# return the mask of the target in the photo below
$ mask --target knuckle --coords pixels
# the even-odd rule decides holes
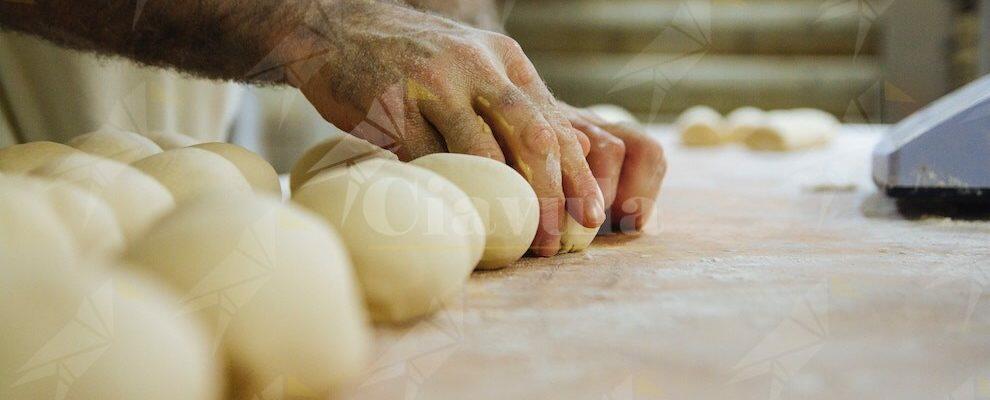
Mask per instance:
[[[521,53],[522,49],[519,43],[514,39],[504,34],[492,32],[489,39],[494,45],[506,51],[517,52]]]
[[[505,67],[506,73],[511,81],[520,86],[525,86],[535,81],[538,75],[532,64],[517,41],[505,35],[499,34],[493,34],[491,41],[496,50],[501,54]]]
[[[516,88],[511,86],[506,86],[499,93],[496,100],[496,106],[503,108],[511,108],[521,104],[525,104],[527,101],[527,96],[522,92]]]
[[[626,152],[626,144],[618,138],[610,135],[607,135],[600,138],[598,143],[595,145],[603,152],[614,158],[623,158]]]
[[[667,162],[664,150],[661,144],[654,140],[649,138],[644,138],[641,145],[639,146],[641,156],[646,165],[651,166],[655,172],[653,175],[655,181],[661,181],[666,174],[667,168]]]
[[[653,163],[665,163],[665,155],[663,147],[659,142],[647,137],[642,137],[640,141],[636,146],[641,156],[646,161]]]
[[[526,127],[523,132],[525,142],[530,149],[538,151],[542,153],[548,153],[557,149],[558,145],[557,136],[554,130],[550,125],[543,123],[535,123]]]
[[[517,58],[508,58],[506,64],[506,73],[510,81],[522,87],[528,86],[537,81],[538,74],[530,62],[524,56]]]

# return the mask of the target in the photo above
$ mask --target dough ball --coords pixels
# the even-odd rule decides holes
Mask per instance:
[[[4,177],[0,182],[0,267],[17,265],[29,270],[39,270],[45,267],[67,265],[76,257],[77,251],[72,236],[63,225],[43,194],[37,192],[22,182]],[[0,282],[6,281],[6,277],[0,275]],[[7,296],[4,292],[5,301]]]
[[[123,258],[135,267],[149,271],[168,282],[185,300],[184,307],[194,313],[211,329],[213,339],[231,358],[236,375],[247,378],[247,386],[239,389],[249,399],[252,391],[260,390],[281,377],[291,377],[323,397],[333,389],[357,376],[365,366],[369,355],[370,334],[355,278],[345,248],[332,228],[316,216],[292,204],[284,204],[274,197],[243,195],[204,196],[179,207],[128,248]]]
[[[113,210],[117,221],[120,226],[126,241],[131,241],[138,237],[159,217],[174,207],[175,203],[169,191],[154,179],[126,164],[84,153],[74,153],[53,160],[30,172],[34,175],[73,183],[103,199]]]
[[[170,191],[178,205],[203,195],[214,193],[234,194],[251,192],[251,186],[234,164],[228,161],[223,157],[206,150],[195,148],[180,148],[166,151],[137,161],[131,164],[135,168],[154,178]]]
[[[530,246],[535,236],[539,221],[539,205],[537,196],[527,181],[508,165],[488,158],[468,155],[448,153],[437,153],[415,159],[412,164],[428,169],[439,174],[455,184],[467,194],[478,211],[485,227],[486,238],[485,249],[477,268],[482,269],[495,269],[507,266],[522,257]]]
[[[0,269],[0,292],[4,293],[4,301],[0,302],[0,331],[4,332],[4,339],[0,342],[0,398],[9,400],[27,399],[76,399],[219,400],[223,390],[220,365],[214,357],[202,328],[184,318],[173,295],[154,282],[130,273],[121,273],[83,275],[82,271],[91,272],[98,268],[64,268],[60,271],[32,269],[23,265],[1,264]]]
[[[823,111],[810,109],[797,109],[793,110],[779,110],[768,113],[766,123],[746,138],[745,143],[750,149],[764,151],[791,151],[811,148],[824,145],[837,135],[841,125],[835,117]]]
[[[377,159],[378,163],[391,173],[412,181],[430,192],[431,199],[438,199],[443,201],[431,200],[429,212],[433,214],[450,215],[450,224],[437,224],[435,215],[431,221],[434,231],[439,225],[456,232],[461,232],[461,226],[467,227],[462,233],[468,240],[468,248],[477,265],[484,252],[486,241],[485,226],[472,200],[465,192],[452,182],[441,175],[427,169],[415,165],[391,160]]]
[[[346,168],[329,169],[316,176],[294,194],[293,200],[316,212],[337,227],[350,253],[372,317],[377,321],[400,322],[425,315],[437,309],[460,289],[481,257],[484,250],[483,228],[480,217],[466,194],[444,178],[423,168],[388,160],[370,159]]]
[[[129,163],[162,152],[161,148],[151,140],[137,133],[113,129],[105,128],[100,130],[77,136],[68,141],[68,145],[84,152],[125,163]]]
[[[582,225],[568,213],[562,230],[561,241],[561,247],[558,254],[580,252],[588,248],[597,235],[600,227],[592,228],[588,228]]]
[[[634,124],[638,124],[637,118],[625,108],[612,104],[598,104],[585,108],[588,110],[599,116],[606,122],[614,124],[625,124],[629,123]]]
[[[685,145],[692,146],[716,146],[722,144],[727,141],[727,134],[723,117],[718,112],[711,108],[706,106],[697,106],[689,109],[682,113],[675,124],[681,135],[682,141]]]
[[[309,148],[293,165],[290,176],[290,188],[293,193],[305,183],[324,170],[336,167],[353,165],[361,161],[374,158],[380,158],[398,161],[398,157],[392,153],[364,140],[348,134],[345,134],[328,139]]]
[[[26,173],[44,164],[53,159],[66,155],[81,152],[71,147],[57,143],[45,141],[39,141],[13,145],[0,150],[0,171],[11,173]]]
[[[221,156],[233,164],[241,173],[252,187],[256,193],[267,193],[281,196],[281,188],[278,175],[273,167],[260,156],[240,146],[227,143],[214,142],[198,144],[193,147],[209,151]]]
[[[735,142],[742,141],[755,131],[766,124],[766,113],[758,108],[750,107],[741,107],[730,113],[726,118],[727,122],[728,136],[727,140]]]
[[[203,143],[203,141],[183,134],[170,132],[151,132],[146,135],[163,150],[168,150],[193,146],[197,144]]]
[[[0,178],[28,189],[44,197],[63,225],[72,235],[77,250],[84,256],[98,256],[105,257],[117,255],[123,248],[124,242],[123,234],[112,209],[103,199],[79,187],[63,181],[48,181],[25,176],[0,177]]]

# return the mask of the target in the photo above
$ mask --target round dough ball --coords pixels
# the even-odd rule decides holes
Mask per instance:
[[[561,241],[561,247],[558,254],[580,252],[588,248],[597,235],[600,227],[592,228],[588,228],[582,225],[568,213],[562,230]]]
[[[213,142],[198,144],[193,147],[209,151],[221,156],[233,164],[241,173],[256,192],[274,194],[281,197],[281,187],[278,176],[274,168],[260,156],[240,146],[227,143]]]
[[[157,144],[161,149],[166,150],[193,146],[197,144],[203,143],[203,141],[183,134],[171,132],[162,132],[149,132],[146,136]]]
[[[159,217],[174,207],[175,203],[171,194],[157,181],[126,164],[84,153],[75,153],[52,160],[31,172],[33,175],[70,182],[94,194],[104,200],[113,210],[117,221],[127,242],[131,241],[138,237]]]
[[[69,264],[76,256],[77,250],[71,235],[62,224],[58,216],[48,203],[46,197],[21,182],[6,177],[0,180],[0,268],[7,265],[18,265],[30,270],[39,270],[45,267],[56,267]],[[0,282],[5,281],[6,277],[0,275]]]
[[[485,226],[472,200],[465,192],[452,182],[441,175],[427,169],[407,163],[380,158],[376,161],[389,173],[409,180],[430,192],[431,199],[429,205],[430,214],[451,215],[450,225],[438,224],[436,217],[431,217],[432,230],[437,230],[439,226],[461,233],[468,239],[468,251],[474,254],[475,264],[479,261],[484,252],[486,241]],[[461,230],[462,225],[465,229]]]
[[[522,257],[530,246],[536,234],[539,221],[539,204],[537,196],[528,182],[508,165],[491,159],[476,156],[450,153],[436,153],[413,160],[412,164],[428,169],[439,174],[452,182],[467,194],[480,215],[486,234],[485,250],[477,268],[482,269],[495,269],[507,266]]]
[[[238,375],[249,379],[245,392],[260,390],[279,377],[291,377],[322,396],[357,376],[365,366],[369,355],[370,330],[346,251],[333,229],[318,217],[292,204],[284,204],[274,197],[249,195],[203,197],[179,207],[128,248],[123,258],[136,268],[146,269],[168,282],[186,299],[186,306],[210,327],[215,340],[230,357]]]
[[[151,140],[137,133],[113,129],[106,128],[74,137],[67,142],[68,145],[84,152],[125,163],[129,163],[162,152],[161,148]]]
[[[137,161],[131,164],[135,168],[156,179],[172,193],[178,205],[200,196],[213,193],[234,194],[251,192],[251,186],[233,163],[212,152],[196,148],[180,148],[166,151]]]
[[[293,165],[290,176],[290,186],[292,193],[322,171],[331,168],[343,166],[349,166],[368,159],[379,158],[398,161],[398,157],[392,153],[360,138],[348,134],[344,134],[330,138],[311,147]]]
[[[337,227],[354,262],[356,272],[373,319],[377,321],[399,322],[425,315],[437,309],[460,289],[479,260],[484,250],[483,227],[480,217],[466,194],[444,178],[423,168],[388,160],[370,159],[346,168],[335,168],[324,171],[297,191],[292,200],[313,210]]]
[[[729,141],[743,141],[751,134],[766,123],[766,113],[758,108],[752,107],[742,107],[733,111],[726,117]]]
[[[709,107],[705,106],[695,106],[685,111],[678,119],[675,124],[681,135],[682,141],[685,145],[692,146],[716,146],[725,143],[727,141],[727,131],[725,127],[725,122],[721,114]]]
[[[620,106],[612,104],[600,104],[587,107],[586,109],[592,112],[604,120],[605,122],[613,124],[623,124],[628,123],[637,124],[638,122],[636,117],[626,109]]]
[[[23,186],[43,196],[55,212],[63,226],[72,234],[76,248],[82,256],[114,256],[123,249],[124,237],[113,211],[103,199],[79,187],[63,181],[48,181],[25,176],[0,177],[0,180],[19,181]]]
[[[0,149],[0,171],[12,173],[26,173],[44,164],[53,159],[67,155],[81,152],[69,146],[57,143],[45,141],[38,141],[14,145]]]
[[[832,115],[820,110],[811,109],[774,110],[767,114],[766,123],[755,130],[746,138],[745,143],[751,150],[770,151],[793,151],[821,146],[827,143],[837,134],[841,127],[840,122]]]
[[[223,390],[220,365],[213,356],[204,332],[190,320],[181,317],[175,298],[156,283],[130,273],[84,275],[78,272],[96,269],[67,268],[59,272],[27,268],[22,265],[0,265],[0,289],[4,294],[4,301],[0,302],[0,331],[5,333],[0,345],[0,398],[12,400],[54,398],[82,399],[219,400]]]

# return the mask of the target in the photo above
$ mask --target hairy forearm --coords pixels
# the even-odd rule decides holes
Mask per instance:
[[[282,67],[301,55],[318,52],[308,47],[312,44],[308,33],[326,28],[313,26],[312,14],[320,13],[313,8],[332,8],[338,5],[335,0],[323,0],[319,3],[308,0],[34,0],[19,1],[0,0],[0,24],[4,28],[39,36],[67,47],[126,57],[148,65],[175,68],[188,73],[210,78],[256,82],[284,83],[287,79]]]

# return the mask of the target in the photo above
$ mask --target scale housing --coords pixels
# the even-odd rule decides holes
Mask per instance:
[[[942,98],[893,126],[873,151],[873,180],[887,195],[899,199],[918,201],[975,203],[990,207],[990,76],[986,76]]]

